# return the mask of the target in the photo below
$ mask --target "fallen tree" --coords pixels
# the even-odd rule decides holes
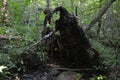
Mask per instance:
[[[104,66],[101,62],[101,58],[99,53],[94,49],[90,43],[88,38],[86,37],[85,33],[82,28],[78,25],[77,18],[73,15],[68,12],[64,7],[60,6],[60,7],[55,8],[55,10],[51,12],[50,9],[46,14],[46,16],[44,22],[44,28],[42,32],[42,39],[37,42],[31,46],[30,47],[28,51],[32,48],[34,47],[36,48],[40,46],[42,44],[43,49],[47,52],[49,58],[45,67],[45,68],[43,67],[39,69],[40,71],[29,73],[32,77],[29,77],[22,75],[21,80],[23,80],[27,78],[32,79],[37,76],[37,79],[40,80],[45,80],[49,79],[54,80],[54,78],[58,79],[64,79],[66,80],[66,76],[68,72],[63,72],[66,71],[73,71],[69,74],[77,72],[85,76],[81,76],[83,80],[94,75],[92,74],[99,75],[104,75],[108,74],[109,70],[106,70],[100,67],[104,67]],[[37,66],[42,66],[42,64],[38,65],[40,59],[39,58],[37,59],[36,55],[26,55],[26,54],[22,56],[26,59],[23,60],[24,64],[26,61],[26,67],[30,68],[30,71],[34,66],[36,70],[37,68]],[[50,30],[49,26],[46,25],[49,24],[50,24],[50,19],[51,19],[53,14],[57,12],[60,12],[60,16],[58,20],[55,21],[55,30]],[[71,75],[68,75],[68,77],[69,79]],[[63,75],[65,75],[64,77],[60,77]],[[30,67],[28,66],[32,66],[32,68]],[[50,15],[49,13],[50,11]],[[48,64],[49,63],[51,64]],[[48,67],[49,66],[51,67]],[[62,72],[64,73],[61,73]],[[34,75],[36,76],[33,76]]]
[[[60,65],[64,67],[77,68],[79,67],[84,68],[88,67],[99,66],[101,65],[100,60],[99,53],[93,48],[92,47],[82,28],[78,25],[77,18],[73,15],[68,12],[64,7],[61,6],[56,8],[55,9],[52,13],[52,15],[57,12],[60,12],[60,17],[59,19],[55,21],[55,31],[44,31],[44,29],[43,28],[43,32],[46,32],[43,38],[43,43],[42,43],[44,47],[48,54],[50,64],[51,63],[55,63]],[[50,21],[48,20],[47,22],[46,18],[48,17],[45,17],[46,24],[45,22],[44,26],[48,24],[46,23]],[[48,14],[47,14],[46,16],[52,16]],[[49,26],[45,26],[47,27]],[[45,28],[47,29],[49,28]]]

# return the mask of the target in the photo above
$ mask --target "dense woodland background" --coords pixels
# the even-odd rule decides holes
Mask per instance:
[[[34,47],[34,45],[41,41],[41,33],[43,29],[43,27],[45,15],[43,11],[47,8],[49,8],[53,11],[56,7],[61,6],[65,7],[69,12],[70,13],[76,15],[80,27],[82,27],[86,34],[89,40],[92,45],[100,54],[100,55],[103,59],[103,63],[109,67],[111,71],[110,73],[109,80],[119,80],[120,78],[120,72],[119,74],[120,68],[120,17],[120,0],[46,0],[0,0],[0,80],[5,80],[6,78],[10,78],[10,76],[14,76],[14,77],[18,76],[21,71],[23,72],[21,73],[25,72],[26,68],[25,67],[27,66],[20,65],[24,62],[22,58],[27,56],[21,56],[21,54],[26,52],[26,50],[29,54],[36,53],[41,57],[41,60],[42,64],[46,63],[46,59],[48,59],[47,54],[41,45],[39,45],[39,50],[38,48],[36,52],[36,47]],[[59,14],[54,14],[50,24],[49,25],[50,28],[54,30],[55,28],[55,20],[59,18]],[[106,78],[106,76],[99,75],[98,77],[97,75],[97,80],[104,80],[103,78]],[[11,72],[15,70],[9,70],[11,69],[15,69],[17,73]],[[6,70],[2,70],[3,67],[6,67]],[[89,80],[96,80],[94,77]],[[34,58],[33,56],[31,59]]]

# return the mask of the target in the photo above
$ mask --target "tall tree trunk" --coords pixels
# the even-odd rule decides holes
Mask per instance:
[[[97,34],[101,33],[100,32],[102,21],[101,17],[98,21],[98,25]]]
[[[86,32],[91,29],[96,22],[103,16],[108,9],[116,0],[110,0],[100,11],[96,17],[86,26],[85,30]]]
[[[78,8],[79,7],[75,6],[75,15],[78,16]]]
[[[98,21],[98,25],[97,34],[101,33],[100,32],[102,21],[102,16]],[[101,7],[101,1],[103,0],[99,0],[99,5],[100,3],[99,7],[101,10],[102,5]]]
[[[46,0],[46,5],[47,3],[46,8],[44,11],[45,16],[46,14],[44,21],[43,29],[42,34],[42,38],[44,36],[50,32],[50,28],[48,26],[49,23],[50,25],[52,16],[52,11],[50,9],[50,0]]]
[[[2,4],[1,13],[2,11],[2,16],[1,21],[3,24],[7,24],[8,20],[8,19],[7,6],[7,0],[3,0]]]
[[[45,7],[50,8],[50,0],[48,0],[46,1],[47,5],[47,6]]]
[[[74,13],[74,6],[73,2],[75,1],[71,0],[70,0],[71,6],[71,11],[73,15]]]

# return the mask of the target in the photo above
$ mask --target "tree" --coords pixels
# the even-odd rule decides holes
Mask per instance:
[[[8,6],[7,0],[3,0],[2,4],[1,13],[2,11],[2,16],[1,21],[3,24],[7,24],[8,20],[8,14],[7,10]]]
[[[110,0],[100,11],[96,17],[86,26],[85,30],[86,32],[91,29],[96,22],[98,22],[98,21],[104,14],[108,9],[116,0]]]

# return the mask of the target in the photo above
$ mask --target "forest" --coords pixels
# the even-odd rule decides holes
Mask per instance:
[[[0,80],[120,80],[120,0],[0,0]]]

